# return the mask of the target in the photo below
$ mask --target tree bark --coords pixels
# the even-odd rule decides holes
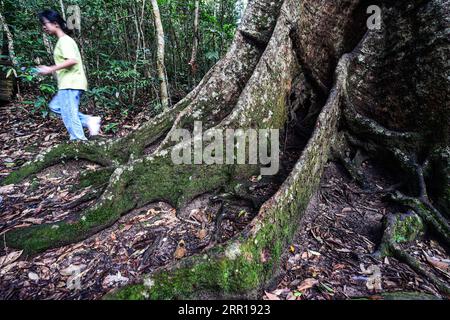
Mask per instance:
[[[199,24],[200,4],[200,0],[195,0],[194,21],[193,41],[191,57],[189,64],[191,67],[192,74],[194,74],[195,76],[198,67],[197,64],[197,56],[199,40]]]
[[[66,22],[66,15],[65,8],[63,0],[60,0],[60,3],[61,15]]]
[[[156,30],[157,40],[157,63],[158,75],[160,86],[160,97],[162,105],[164,109],[168,109],[170,104],[168,89],[168,85],[165,66],[165,43],[164,32],[157,0],[151,0],[151,4],[152,4]]]
[[[18,61],[15,53],[12,33],[10,31],[6,21],[2,13],[0,11],[0,23],[2,27],[2,28],[6,34],[7,39],[8,43],[8,53],[12,63],[15,68],[18,64]]]

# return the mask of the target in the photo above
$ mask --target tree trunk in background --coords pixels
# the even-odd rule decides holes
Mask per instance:
[[[65,7],[63,1],[64,0],[60,0],[60,2],[61,14],[64,20],[66,21],[66,16]]]
[[[8,52],[10,58],[13,65],[13,66],[17,66],[18,62],[15,54],[13,38],[5,19],[2,13],[0,11],[0,22],[2,29],[5,33],[7,38]]]
[[[168,86],[165,65],[165,45],[164,32],[157,0],[151,0],[155,22],[156,31],[157,37],[157,66],[158,76],[160,84],[160,95],[161,103],[164,109],[169,109],[169,101]]]
[[[52,58],[53,54],[53,46],[51,42],[46,33],[43,32],[42,34],[43,42],[44,46],[49,57],[50,58]]]
[[[137,8],[137,2],[133,2],[133,10],[134,22],[136,29],[136,33],[137,37],[136,46],[135,57],[134,72],[137,73],[137,68],[139,60],[140,50],[142,49],[141,42],[141,32],[139,18],[138,12],[136,6]],[[132,105],[134,105],[136,97],[137,89],[137,79],[138,78],[134,77],[133,91],[132,94]]]
[[[197,56],[199,40],[199,22],[200,4],[200,0],[195,0],[194,22],[194,29],[193,34],[194,32],[193,40],[192,53],[191,58],[189,64],[190,64],[193,75],[195,75],[198,67],[197,64]]]

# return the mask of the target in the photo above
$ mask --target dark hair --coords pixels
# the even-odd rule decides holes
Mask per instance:
[[[66,34],[70,34],[71,30],[67,28],[67,24],[66,22],[57,11],[50,9],[46,9],[38,14],[39,19],[42,24],[44,23],[44,19],[45,19],[52,23],[57,23],[60,27]]]

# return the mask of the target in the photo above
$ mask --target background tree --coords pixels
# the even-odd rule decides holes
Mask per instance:
[[[165,44],[164,33],[160,13],[158,4],[157,0],[151,0],[156,29],[157,37],[157,65],[158,75],[160,87],[160,96],[163,108],[166,109],[169,107],[169,97],[168,90],[166,73],[165,69]]]
[[[3,41],[6,42],[3,46],[3,47],[7,47],[7,53],[12,62],[13,66],[17,66],[18,62],[16,56],[14,46],[14,42],[13,37],[6,20],[2,13],[0,11],[0,22],[3,36]],[[2,2],[2,7],[4,7],[4,5]]]
[[[189,63],[192,69],[192,73],[195,75],[196,72],[198,67],[197,64],[198,43],[199,41],[199,29],[198,31],[199,25],[200,4],[200,0],[195,0],[194,22],[194,33],[191,58]]]

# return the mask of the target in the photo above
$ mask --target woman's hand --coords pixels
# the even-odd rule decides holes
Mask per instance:
[[[53,73],[54,71],[54,69],[52,67],[40,65],[40,66],[37,67],[38,73],[38,74],[43,75],[48,75]]]
[[[57,65],[51,66],[46,66],[42,65],[37,67],[38,71],[38,74],[43,75],[48,75],[53,73],[59,70],[64,69],[68,69],[77,64],[78,64],[78,61],[74,59],[67,59],[62,63]]]

